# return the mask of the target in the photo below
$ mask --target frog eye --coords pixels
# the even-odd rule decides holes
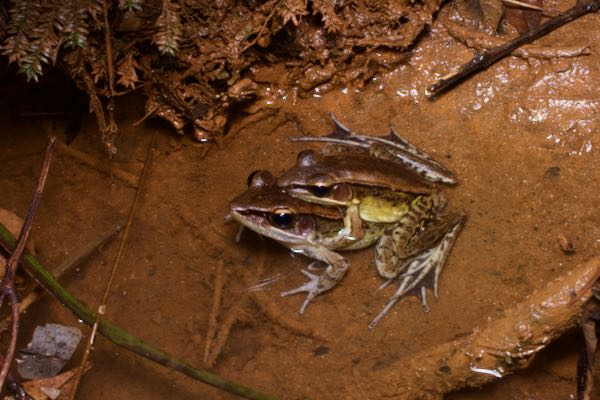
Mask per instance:
[[[304,150],[299,153],[297,159],[297,165],[303,167],[309,167],[315,164],[316,162],[316,155],[315,151],[311,150]]]
[[[331,188],[330,186],[320,185],[313,185],[315,186],[311,186],[309,190],[310,190],[312,194],[319,198],[327,196],[331,192]]]
[[[293,221],[294,214],[290,210],[286,209],[279,209],[270,213],[269,218],[270,223],[275,226],[281,228],[287,228]]]

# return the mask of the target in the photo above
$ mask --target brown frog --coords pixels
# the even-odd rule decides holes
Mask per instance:
[[[307,296],[300,310],[301,314],[315,296],[332,288],[341,280],[349,266],[349,262],[335,251],[361,249],[377,243],[376,260],[380,274],[388,278],[398,278],[399,288],[384,310],[371,324],[371,329],[399,299],[408,294],[416,291],[422,295],[422,301],[425,306],[424,288],[419,290],[419,286],[431,275],[434,292],[437,293],[437,280],[445,259],[462,225],[464,214],[453,213],[431,221],[427,229],[416,229],[417,225],[407,223],[413,219],[423,222],[435,205],[424,207],[435,200],[431,197],[416,196],[406,197],[414,206],[409,207],[404,218],[391,222],[360,220],[360,236],[346,228],[344,211],[338,208],[304,201],[289,195],[275,186],[273,176],[266,172],[259,172],[252,177],[249,189],[232,201],[230,207],[233,218],[248,228],[273,239],[294,251],[325,263],[326,267],[321,276],[303,271],[310,281],[296,289],[281,293],[287,295],[307,291]],[[405,224],[413,227],[407,229]]]

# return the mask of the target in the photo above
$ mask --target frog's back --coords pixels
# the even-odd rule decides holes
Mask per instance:
[[[424,180],[416,173],[393,161],[378,159],[369,155],[357,154],[351,157],[342,155],[326,155],[318,154],[312,151],[303,151],[299,156],[296,165],[278,178],[278,186],[285,187],[312,185],[329,185],[344,183],[374,187],[386,188],[392,190],[412,193],[427,194],[433,191],[434,185]]]

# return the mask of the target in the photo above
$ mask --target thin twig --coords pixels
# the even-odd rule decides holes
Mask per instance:
[[[106,314],[106,306],[116,272],[122,255],[124,250],[126,241],[132,224],[134,214],[149,167],[152,161],[152,152],[154,145],[156,134],[157,133],[153,132],[146,156],[144,166],[142,170],[134,197],[130,208],[127,222],[110,272],[102,298],[97,309],[96,318],[93,325],[91,333],[81,360],[77,375],[75,377],[72,391],[70,395],[70,400],[74,400],[76,395],[77,389],[83,373],[94,343],[99,321],[102,315]]]
[[[113,97],[115,92],[114,87],[114,80],[113,59],[110,27],[108,19],[108,0],[104,0],[103,3],[104,30],[104,35],[106,50],[106,63],[108,80],[109,88],[109,97]]]
[[[101,318],[98,325],[98,332],[114,343],[123,348],[164,366],[180,372],[192,378],[249,400],[278,400],[276,397],[262,393],[202,369],[196,368],[184,361],[155,348],[148,343],[129,333],[106,319]],[[84,305],[60,284],[48,270],[42,266],[36,258],[30,254],[25,254],[21,260],[22,267],[45,289],[72,312],[78,319],[91,326],[96,319],[95,313]],[[16,245],[14,236],[0,223],[0,248],[5,250],[8,254],[12,254]]]
[[[123,226],[120,224],[115,226],[93,239],[82,248],[78,250],[70,257],[61,263],[58,267],[53,270],[53,273],[56,278],[60,278],[64,274],[80,265],[92,252],[105,243],[119,232]],[[22,313],[39,298],[41,294],[38,288],[35,288],[25,296],[19,304],[19,312]],[[0,321],[0,333],[7,331],[11,318],[8,316]]]
[[[217,265],[217,269],[215,274],[215,278],[213,292],[213,301],[211,311],[209,316],[203,360],[206,366],[212,366],[208,364],[211,349],[211,345],[217,330],[217,316],[219,313],[221,305],[222,292],[224,281],[224,263],[223,259],[220,259]]]
[[[143,122],[158,110],[162,105],[163,104],[159,104],[155,106],[142,117],[131,125],[134,126],[134,127],[139,125]]]
[[[244,52],[258,42],[258,41],[262,35],[262,34],[268,23],[272,18],[273,17],[278,5],[279,4],[281,0],[277,0],[273,6],[273,7],[270,13],[266,18],[256,36],[255,39],[250,42],[242,49],[240,53]]]
[[[116,167],[113,163],[109,163],[107,160],[98,158],[67,145],[61,141],[57,141],[57,147],[60,152],[98,171],[115,177],[131,187],[136,188],[138,179],[136,175],[121,168]]]
[[[114,135],[118,130],[117,125],[114,119],[115,101],[113,58],[110,25],[108,19],[108,6],[109,0],[104,0],[103,3],[104,31],[104,35],[106,51],[106,61],[107,73],[109,88],[109,92],[107,109],[108,113],[108,122],[106,135],[110,142],[114,142]]]
[[[550,19],[538,27],[494,49],[477,54],[470,61],[459,68],[458,71],[447,75],[443,77],[435,83],[428,87],[425,93],[427,97],[432,98],[444,91],[456,85],[477,72],[487,68],[499,60],[505,57],[518,48],[523,45],[531,42],[580,17],[589,13],[596,12],[600,7],[600,0],[591,0],[587,2],[578,4],[566,11],[561,15]]]
[[[115,146],[106,135],[109,129],[105,118],[103,105],[98,96],[97,89],[93,80],[89,73],[86,70],[83,61],[80,61],[80,65],[76,69],[74,76],[82,81],[90,101],[90,110],[93,111],[96,117],[96,121],[99,129],[102,135],[102,140],[105,147],[105,150],[111,159],[116,154],[117,150]]]
[[[235,304],[228,312],[226,316],[221,323],[218,334],[213,343],[211,351],[205,362],[206,367],[213,367],[218,358],[221,354],[227,342],[232,329],[239,321],[243,320],[245,315],[247,314],[246,309],[249,304],[249,298],[246,296]]]
[[[537,11],[541,12],[543,16],[556,17],[561,13],[554,10],[550,10],[527,3],[517,0],[502,0],[504,4],[509,6],[526,9],[527,10]]]
[[[32,225],[33,220],[38,210],[48,173],[53,154],[55,138],[51,137],[46,148],[43,164],[37,183],[34,195],[30,205],[15,249],[8,261],[4,277],[2,283],[0,299],[0,307],[6,295],[11,306],[12,316],[12,323],[10,343],[3,361],[0,373],[0,393],[4,384],[14,355],[18,333],[19,317],[19,305],[14,286],[16,271],[19,261],[27,243]]]

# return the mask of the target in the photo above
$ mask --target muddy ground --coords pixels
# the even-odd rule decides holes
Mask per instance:
[[[109,303],[107,317],[146,340],[197,365],[202,365],[215,271],[223,261],[226,276],[220,322],[236,311],[240,317],[212,371],[285,399],[382,399],[394,395],[377,381],[401,366],[402,357],[471,332],[473,328],[516,304],[535,289],[600,252],[598,197],[600,190],[600,122],[597,115],[600,99],[600,15],[586,16],[541,40],[547,46],[590,45],[590,56],[548,60],[508,58],[433,102],[423,96],[425,86],[471,57],[472,52],[446,34],[443,15],[414,49],[407,64],[358,90],[350,87],[293,103],[282,98],[277,107],[256,117],[240,115],[231,126],[229,136],[205,152],[205,146],[171,133],[165,123],[150,120],[135,128],[132,124],[143,114],[144,99],[133,96],[120,102],[117,116],[121,130],[116,166],[138,174],[153,132],[157,134],[157,149]],[[450,167],[459,178],[459,186],[444,191],[451,207],[466,209],[469,218],[441,274],[439,301],[431,301],[428,314],[414,298],[403,301],[372,332],[366,328],[394,289],[376,291],[382,281],[374,267],[373,248],[347,254],[353,266],[339,287],[315,300],[301,317],[296,313],[303,296],[280,298],[278,293],[305,281],[299,271],[308,261],[248,232],[235,244],[236,225],[223,222],[229,201],[245,187],[247,175],[258,168],[280,173],[292,164],[302,146],[286,141],[286,136],[327,133],[332,128],[326,113],[331,111],[352,130],[381,135],[391,127]],[[100,172],[59,152],[55,158],[34,230],[40,259],[48,266],[56,265],[106,229],[125,220],[135,190],[120,180]],[[150,399],[235,398],[131,355],[101,338],[94,347],[94,366],[82,381],[79,399],[138,398]],[[10,84],[9,96],[2,96],[0,163],[1,206],[23,216],[33,190],[48,134],[61,136],[67,122],[61,118],[15,119],[15,104],[27,104],[30,93]],[[567,399],[574,394],[577,353],[583,344],[579,332],[574,332],[543,351],[527,371],[478,390],[450,394],[447,399]],[[117,247],[113,241],[63,280],[69,289],[89,305],[97,304]],[[328,341],[291,332],[248,299],[248,286],[278,273],[281,278],[263,293],[269,304]],[[56,301],[46,298],[24,317],[22,345],[36,324],[55,322],[76,325],[78,321]],[[72,146],[94,156],[103,157],[93,117],[89,116]],[[556,242],[559,233],[572,238],[576,251],[571,256],[563,253]]]

